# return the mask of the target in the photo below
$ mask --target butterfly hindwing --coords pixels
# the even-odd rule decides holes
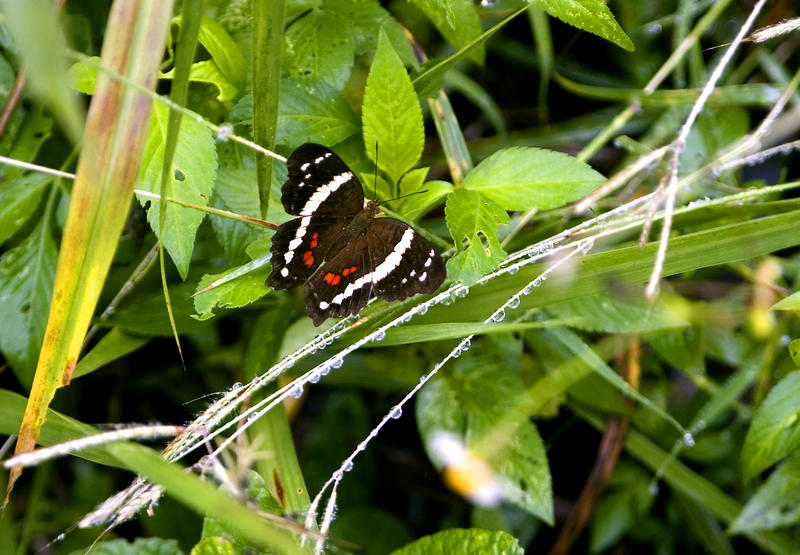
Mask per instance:
[[[419,294],[429,294],[434,292],[440,287],[446,276],[445,263],[430,242],[405,223],[392,218],[379,218],[373,220],[368,231],[368,244],[373,270],[373,292],[380,298],[387,301],[397,301]]]
[[[306,310],[315,325],[320,325],[326,318],[347,316],[358,312],[367,304],[373,288],[369,253],[367,247],[367,236],[360,235],[325,262],[323,266],[306,284],[304,289]]]
[[[300,216],[311,216],[352,217],[363,208],[364,198],[362,187],[357,177],[337,155],[324,146],[312,143],[306,143],[295,150],[287,160],[288,177],[282,188],[281,201],[287,213]]]
[[[323,261],[327,253],[339,240],[348,220],[335,220],[328,218],[315,218],[304,216],[289,221],[279,226],[272,239],[271,249],[272,259],[272,270],[265,284],[274,289],[289,289],[302,284],[310,277]]]

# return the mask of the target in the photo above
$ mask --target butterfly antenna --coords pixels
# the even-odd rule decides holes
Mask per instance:
[[[374,178],[374,182],[373,199],[377,201],[377,188],[378,166],[378,141],[376,141],[375,150],[375,163]]]

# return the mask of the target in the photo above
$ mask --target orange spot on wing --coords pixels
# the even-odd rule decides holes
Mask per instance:
[[[327,273],[323,278],[323,282],[324,281],[329,284],[332,284],[333,281],[336,276],[335,275],[331,273]]]
[[[341,278],[341,276],[339,275],[335,275],[332,282],[332,285],[336,285],[340,282]]]
[[[308,267],[312,266],[314,263],[314,259],[313,255],[311,251],[306,251],[303,255],[303,260],[304,264]]]
[[[342,271],[342,275],[345,276],[346,276],[356,271],[357,268],[354,266],[352,267],[346,268]]]
[[[313,233],[310,245],[311,248],[315,248],[318,244],[318,233],[314,232],[316,233]]]

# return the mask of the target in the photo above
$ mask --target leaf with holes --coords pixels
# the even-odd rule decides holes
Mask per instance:
[[[497,238],[497,226],[508,224],[510,220],[505,210],[494,202],[475,191],[466,190],[462,188],[455,191],[448,196],[445,210],[447,225],[451,235],[454,239],[456,246],[461,247],[466,243],[464,250],[447,261],[448,276],[452,279],[461,281],[467,284],[473,284],[484,275],[494,270],[506,254]]]

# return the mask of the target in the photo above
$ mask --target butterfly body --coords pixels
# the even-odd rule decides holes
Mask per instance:
[[[324,146],[308,143],[297,148],[287,160],[289,175],[282,188],[282,203],[287,213],[299,216],[279,226],[272,240],[272,270],[265,284],[275,289],[287,289],[304,284],[305,308],[316,326],[328,318],[352,315],[364,307],[372,294],[389,301],[401,300],[419,293],[433,293],[447,277],[444,262],[429,242],[404,222],[392,218],[378,217],[381,204],[377,201],[364,202],[363,190],[357,177],[338,156]]]

